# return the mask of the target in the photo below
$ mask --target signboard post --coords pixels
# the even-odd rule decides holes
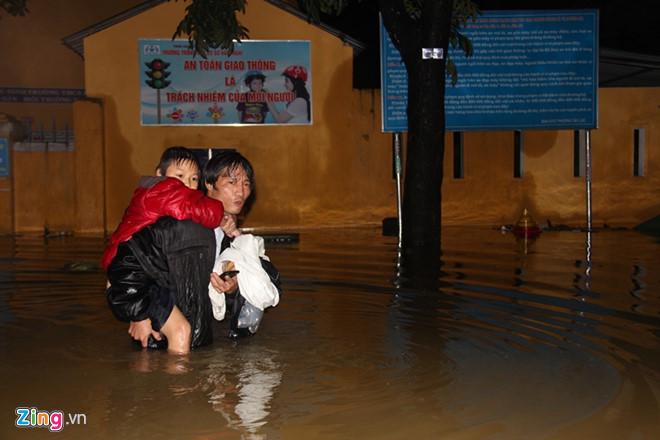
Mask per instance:
[[[394,175],[396,183],[398,239],[398,264],[401,260],[402,232],[403,231],[402,214],[402,132],[407,130],[407,72],[398,51],[390,39],[380,17],[380,24],[381,83],[382,115],[382,131],[387,132],[394,132],[392,151],[394,166]]]

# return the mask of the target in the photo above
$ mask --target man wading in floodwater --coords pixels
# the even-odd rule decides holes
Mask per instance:
[[[217,156],[210,161],[205,172],[205,186],[210,198],[225,203],[227,207],[215,232],[189,220],[180,221],[170,217],[163,217],[135,233],[124,243],[120,244],[108,270],[108,302],[118,319],[132,322],[128,330],[133,338],[142,342],[143,347],[164,348],[161,333],[166,335],[169,343],[168,350],[177,353],[186,353],[191,349],[212,342],[212,315],[207,286],[216,255],[216,239],[218,251],[226,249],[232,237],[240,235],[235,218],[242,210],[246,201],[252,193],[253,171],[248,161],[238,153],[230,152]],[[241,334],[234,323],[245,302],[239,291],[236,278],[220,279],[219,274],[211,274],[211,283],[216,290],[228,294],[230,315],[230,336],[236,337]],[[279,290],[279,272],[265,260],[262,265]],[[190,165],[190,175],[195,173],[192,161],[187,158],[183,162]],[[151,326],[155,319],[160,324]]]

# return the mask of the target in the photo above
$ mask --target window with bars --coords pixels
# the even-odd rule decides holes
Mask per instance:
[[[464,132],[453,132],[453,177],[456,179],[464,179]]]
[[[646,133],[644,128],[635,128],[633,131],[633,176],[637,177],[641,177],[645,176],[645,143]]]
[[[586,133],[582,130],[575,130],[573,138],[573,177],[584,177],[585,175],[586,164],[585,163],[586,141]]]
[[[523,150],[524,145],[523,138],[523,132],[517,129],[514,133],[514,144],[513,177],[516,178],[522,178],[524,173]]]

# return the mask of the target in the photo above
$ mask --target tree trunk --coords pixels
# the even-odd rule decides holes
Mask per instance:
[[[402,280],[419,287],[436,286],[440,268],[441,204],[441,189],[443,174],[445,122],[444,101],[446,64],[453,0],[426,0],[422,9],[418,38],[408,41],[403,40],[400,50],[408,72],[408,138],[404,185],[403,218]],[[422,48],[443,48],[443,59],[422,59]]]

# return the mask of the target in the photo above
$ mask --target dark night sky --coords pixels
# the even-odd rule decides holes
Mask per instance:
[[[660,56],[660,13],[660,0],[576,0],[570,1],[554,0],[472,0],[483,10],[524,9],[595,9],[599,10],[600,47],[651,55]],[[377,2],[373,0],[359,2],[352,2],[340,17],[323,16],[322,21],[365,43],[369,49],[358,56],[354,85],[359,88],[379,87],[378,21]]]

